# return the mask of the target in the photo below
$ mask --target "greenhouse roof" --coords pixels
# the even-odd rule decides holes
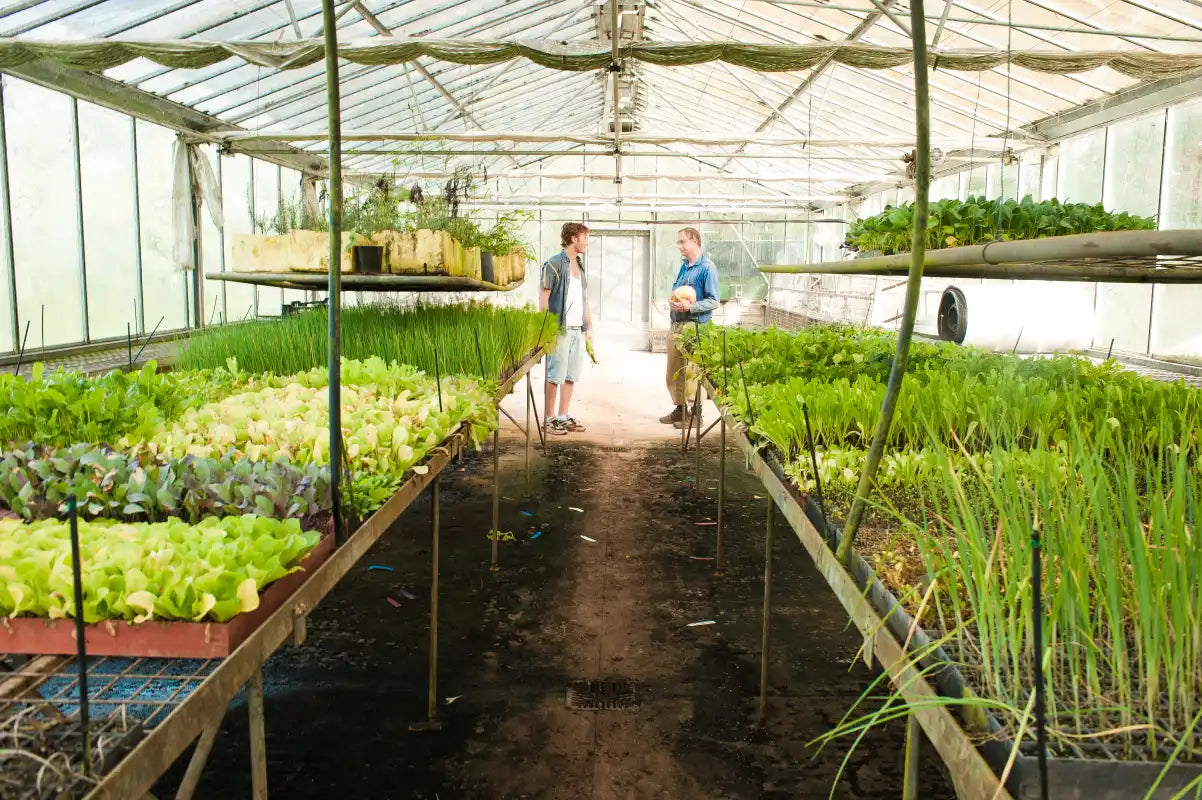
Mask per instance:
[[[341,63],[345,169],[360,172],[444,172],[459,164],[514,171],[542,162],[544,171],[616,174],[615,143],[621,147],[628,171],[757,181],[781,199],[811,200],[902,175],[913,129],[912,72],[905,60],[864,69],[834,52],[820,52],[801,67],[764,71],[729,53],[687,64],[657,55],[656,46],[696,42],[737,42],[769,46],[855,43],[883,48],[909,48],[910,8],[897,0],[653,0],[586,0],[369,0],[337,4],[340,43],[358,45],[418,39],[524,43],[544,52],[592,53],[598,66],[569,72],[519,56],[489,63],[454,63],[429,52],[394,63]],[[930,0],[925,8],[927,40],[940,52],[992,52],[981,69],[935,68],[931,75],[933,141],[952,161],[997,160],[1003,147],[1022,149],[1200,92],[1191,61],[1202,42],[1202,2],[1190,0]],[[233,55],[202,66],[172,67],[141,56],[89,72],[49,60],[4,64],[7,72],[188,131],[225,139],[228,147],[319,172],[326,152],[326,81],[320,56],[288,69]],[[321,3],[316,0],[5,0],[0,3],[0,35],[28,43],[113,39],[144,42],[302,43],[320,47]],[[1121,70],[1088,62],[1039,72],[1006,55],[1031,52],[1068,57],[1096,52],[1137,57],[1168,53],[1163,69]],[[617,14],[622,70],[614,73],[604,55]],[[630,166],[655,155],[652,169]],[[651,58],[634,54],[644,44]]]

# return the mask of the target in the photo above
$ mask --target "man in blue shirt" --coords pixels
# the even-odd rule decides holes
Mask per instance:
[[[701,248],[701,234],[696,228],[686,227],[678,231],[677,244],[682,256],[682,263],[672,290],[685,286],[691,287],[695,295],[696,301],[674,297],[671,301],[671,329],[668,343],[667,384],[674,406],[670,413],[660,418],[660,422],[681,429],[688,425],[690,410],[688,405],[691,398],[695,398],[699,379],[695,369],[687,359],[676,338],[683,333],[696,336],[695,325],[709,324],[714,309],[719,305],[717,268]]]

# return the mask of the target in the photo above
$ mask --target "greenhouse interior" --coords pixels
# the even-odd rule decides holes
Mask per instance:
[[[0,407],[0,800],[200,798],[901,798],[905,800],[1202,799],[1202,413],[1202,2],[1162,0],[0,0]]]

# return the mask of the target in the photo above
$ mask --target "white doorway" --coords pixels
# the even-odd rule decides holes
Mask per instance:
[[[591,231],[586,263],[589,285],[589,301],[597,337],[612,347],[630,350],[649,350],[649,318],[648,287],[650,271],[650,235],[648,231],[595,229]]]

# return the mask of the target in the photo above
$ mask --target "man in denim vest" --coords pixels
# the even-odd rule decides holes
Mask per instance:
[[[714,309],[719,305],[719,290],[717,268],[701,248],[701,234],[696,228],[686,227],[678,232],[677,244],[682,256],[682,263],[673,287],[674,291],[683,285],[692,288],[697,300],[693,301],[674,295],[671,300],[671,327],[668,343],[667,384],[674,406],[672,411],[658,420],[682,430],[689,423],[690,401],[695,399],[699,378],[676,338],[681,335],[696,336],[696,326],[709,323]],[[695,413],[700,416],[700,408]]]
[[[548,357],[545,388],[545,430],[555,435],[584,431],[585,427],[572,418],[569,413],[574,386],[582,371],[587,338],[591,340],[591,318],[587,302],[587,280],[583,264],[583,254],[588,247],[589,230],[584,224],[571,222],[563,225],[561,232],[562,252],[550,258],[543,264],[540,288],[540,310],[548,310],[557,316],[562,330],[553,353]],[[559,396],[559,414],[554,414],[557,392]]]

